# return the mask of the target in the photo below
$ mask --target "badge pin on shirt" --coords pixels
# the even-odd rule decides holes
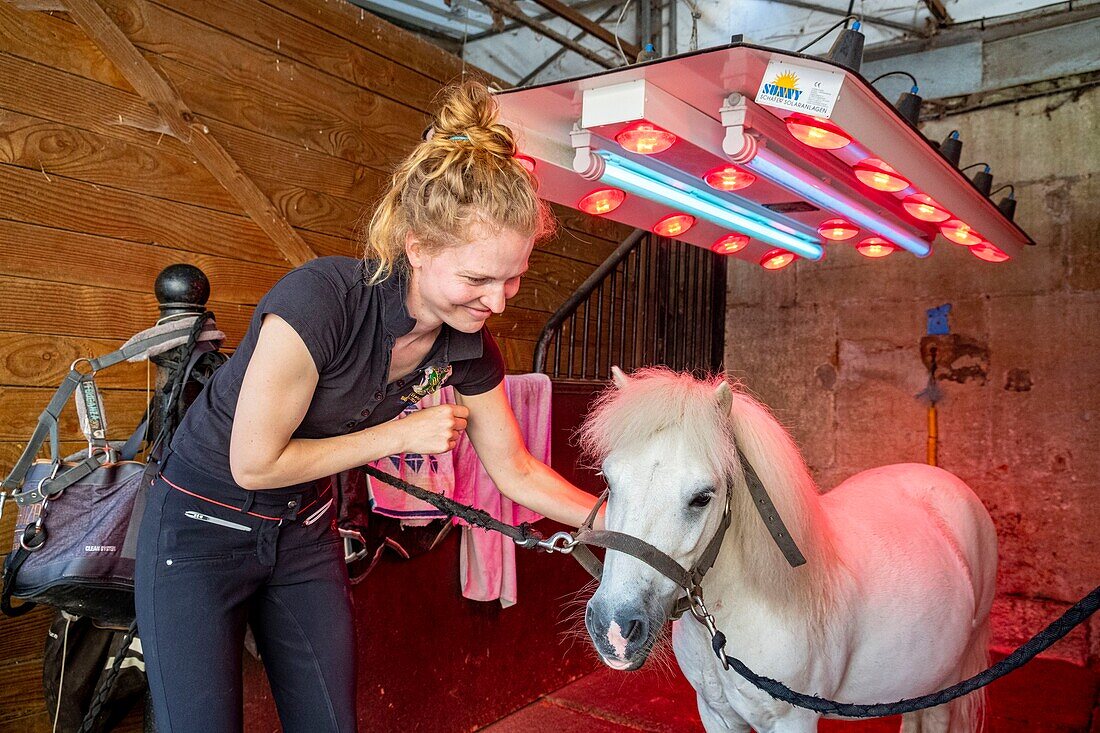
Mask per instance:
[[[422,379],[419,384],[413,387],[411,393],[402,397],[403,401],[410,404],[417,402],[442,388],[447,379],[451,376],[453,370],[452,365],[448,364],[442,366],[430,366],[425,368]]]

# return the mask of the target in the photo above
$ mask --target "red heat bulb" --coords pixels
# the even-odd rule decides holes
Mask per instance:
[[[887,256],[891,254],[898,249],[895,245],[882,238],[876,237],[870,237],[861,241],[856,247],[857,252],[866,257],[873,258],[879,258]]]
[[[760,260],[760,265],[766,269],[773,270],[778,270],[784,268],[796,259],[795,254],[779,248],[768,251]]]
[[[733,233],[725,236],[717,240],[711,247],[712,251],[721,254],[731,254],[739,251],[745,248],[749,241],[749,237],[743,234]]]
[[[644,120],[632,124],[623,129],[615,136],[615,140],[625,149],[639,154],[650,155],[660,153],[670,148],[678,140],[675,135]]]
[[[605,188],[593,191],[582,198],[578,203],[578,208],[587,213],[599,216],[607,214],[613,211],[621,205],[625,199],[626,195],[622,190],[611,188]]]
[[[689,215],[683,214],[672,214],[661,219],[655,224],[653,229],[654,233],[665,237],[674,238],[687,232],[695,224],[695,218]]]
[[[818,228],[818,233],[824,238],[833,241],[844,241],[854,237],[859,233],[859,228],[843,219],[836,218],[824,221]]]
[[[983,241],[968,248],[971,253],[977,257],[985,261],[995,263],[1005,262],[1011,258],[1001,250],[988,242]]]
[[[951,218],[951,214],[930,197],[924,194],[914,194],[905,198],[903,202],[903,208],[912,216],[918,220],[937,223],[945,221]]]
[[[879,159],[873,158],[868,158],[861,161],[854,166],[855,176],[864,184],[877,190],[889,192],[897,192],[910,187],[910,182],[891,167]]]
[[[756,176],[735,166],[724,166],[710,171],[703,178],[710,187],[723,191],[735,191],[748,187],[756,180]]]
[[[953,242],[965,246],[973,246],[983,242],[983,238],[962,221],[956,219],[952,219],[942,224],[940,230],[944,237]]]
[[[833,150],[843,148],[851,142],[851,137],[840,128],[829,121],[824,119],[799,113],[794,113],[786,118],[785,123],[790,134],[804,144],[820,149]]]

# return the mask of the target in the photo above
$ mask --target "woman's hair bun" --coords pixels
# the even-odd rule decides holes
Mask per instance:
[[[510,129],[498,121],[499,109],[496,101],[484,85],[478,82],[469,81],[445,88],[438,101],[439,109],[432,126],[431,140],[456,145],[469,145],[502,157],[510,157],[516,154],[516,144],[514,136]]]
[[[368,263],[371,282],[378,282],[396,270],[407,270],[406,246],[409,234],[414,234],[419,244],[429,252],[468,242],[472,226],[486,224],[493,229],[505,228],[540,241],[554,232],[555,224],[547,204],[538,198],[537,179],[516,159],[517,143],[512,131],[499,121],[499,105],[483,84],[470,81],[447,88],[439,95],[439,112],[413,152],[398,164],[389,187],[363,231],[364,258]]]

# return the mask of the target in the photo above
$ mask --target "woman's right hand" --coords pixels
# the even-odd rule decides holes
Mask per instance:
[[[466,406],[454,404],[444,404],[421,409],[411,413],[395,422],[402,430],[402,452],[422,454],[435,454],[447,452],[453,449],[462,433],[466,429],[469,410]]]

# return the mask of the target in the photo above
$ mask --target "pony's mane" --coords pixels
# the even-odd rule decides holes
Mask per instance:
[[[664,367],[650,367],[632,373],[627,389],[609,388],[599,395],[578,433],[579,442],[584,454],[597,465],[612,452],[645,443],[664,431],[673,430],[691,444],[705,449],[709,463],[726,476],[736,459],[733,449],[733,435],[729,421],[723,419],[713,392],[721,381],[720,377],[697,380],[689,374],[676,372]]]
[[[609,454],[646,443],[668,430],[704,452],[711,465],[733,480],[731,500],[733,520],[727,541],[737,545],[736,558],[744,578],[776,603],[810,612],[811,619],[818,622],[827,611],[829,578],[837,569],[829,528],[817,501],[818,490],[794,441],[763,404],[749,396],[740,385],[733,385],[733,401],[729,415],[723,415],[714,392],[724,377],[696,378],[660,366],[633,372],[625,389],[610,388],[601,393],[577,435],[585,455],[599,463]],[[763,525],[747,489],[737,451],[744,455],[756,472],[808,563],[804,567],[791,569]]]

